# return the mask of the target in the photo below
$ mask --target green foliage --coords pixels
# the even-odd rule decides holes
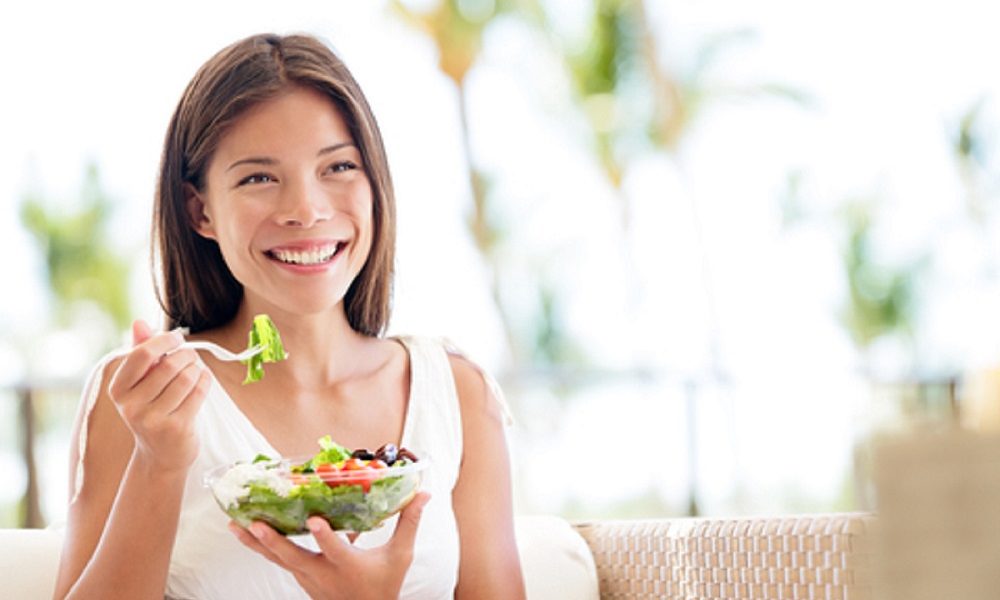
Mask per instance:
[[[996,212],[998,192],[995,174],[990,171],[989,165],[991,151],[995,141],[986,122],[985,113],[987,106],[987,98],[981,98],[963,111],[953,126],[950,136],[950,146],[965,192],[966,213],[972,221],[981,225],[987,223]]]
[[[531,360],[532,364],[549,366],[587,363],[585,353],[574,340],[572,335],[565,326],[564,321],[565,311],[563,305],[564,301],[555,286],[543,279],[538,286],[538,312],[532,323],[533,343]]]
[[[463,85],[466,75],[480,55],[484,32],[491,22],[500,15],[516,12],[527,16],[539,14],[540,10],[535,0],[440,0],[431,10],[419,11],[412,9],[402,0],[392,0],[390,7],[397,16],[410,25],[425,32],[437,46],[439,53],[439,65],[442,71],[459,86]]]
[[[627,3],[620,0],[596,0],[591,18],[591,34],[588,42],[580,52],[569,53],[567,60],[577,90],[583,97],[597,94],[611,94],[620,90],[628,70],[634,64],[640,41],[640,35],[635,18]]]
[[[893,266],[880,263],[873,247],[873,202],[855,202],[848,205],[843,214],[846,231],[846,242],[843,251],[843,261],[848,287],[848,297],[841,318],[859,348],[867,348],[877,339],[884,335],[898,332],[907,333],[912,332],[917,300],[916,282],[918,274],[922,269],[922,260],[908,265]]]
[[[986,151],[989,146],[983,120],[983,113],[985,105],[985,99],[981,99],[965,110],[961,116],[953,134],[951,142],[953,151],[959,161],[970,161],[981,165],[986,162]]]
[[[55,308],[57,321],[64,326],[68,324],[78,303],[89,301],[97,305],[110,316],[118,328],[126,328],[131,315],[127,287],[129,266],[124,257],[117,253],[110,243],[111,235],[107,227],[113,205],[101,187],[97,165],[91,164],[86,168],[85,181],[77,207],[72,210],[53,207],[37,194],[26,194],[21,207],[21,220],[28,231],[32,234],[44,256],[48,283],[56,302]]]

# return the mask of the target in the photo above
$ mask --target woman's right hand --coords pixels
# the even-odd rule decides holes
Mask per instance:
[[[206,397],[210,381],[209,371],[200,361],[195,350],[175,350],[183,341],[183,336],[176,331],[153,334],[148,324],[141,320],[132,323],[133,348],[120,363],[110,382],[109,394],[123,420],[134,436],[135,442],[134,457],[139,457],[148,465],[167,471],[189,468],[198,452],[198,443],[194,425],[196,415]]]
[[[253,522],[247,530],[231,521],[230,529],[244,545],[290,572],[313,600],[384,600],[398,597],[405,576],[412,562],[417,531],[423,510],[431,496],[426,492],[419,492],[400,514],[394,534],[385,545],[368,549],[360,549],[338,536],[324,519],[314,516],[306,520],[321,552],[313,552],[297,545],[262,522]]]

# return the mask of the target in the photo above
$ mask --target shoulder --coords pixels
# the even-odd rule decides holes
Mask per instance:
[[[481,366],[463,354],[452,348],[446,348],[455,383],[460,407],[462,412],[464,428],[468,430],[468,425],[483,427],[501,427],[508,423],[509,419],[500,388],[493,377]]]
[[[435,364],[444,359],[439,368],[449,370],[454,383],[463,420],[463,428],[468,430],[470,419],[479,419],[501,425],[510,425],[512,420],[499,385],[491,373],[461,350],[447,338],[431,336],[393,336],[413,353]]]
[[[103,487],[119,479],[132,448],[133,439],[110,398],[109,387],[124,358],[123,352],[116,352],[105,356],[94,368],[85,386],[74,426],[70,453],[71,464],[81,467],[69,470],[71,498],[75,497],[78,490],[81,494],[97,486]],[[88,476],[79,481],[85,471]]]

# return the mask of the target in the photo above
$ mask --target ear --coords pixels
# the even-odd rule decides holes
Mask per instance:
[[[205,203],[201,194],[194,186],[189,183],[184,184],[185,205],[190,225],[200,235],[209,239],[215,239],[214,225],[206,210]]]

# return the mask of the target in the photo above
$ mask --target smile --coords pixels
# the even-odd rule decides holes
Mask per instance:
[[[343,241],[338,243],[307,249],[282,249],[278,248],[266,251],[266,254],[272,258],[287,264],[307,266],[318,265],[324,264],[332,261],[345,244]]]

